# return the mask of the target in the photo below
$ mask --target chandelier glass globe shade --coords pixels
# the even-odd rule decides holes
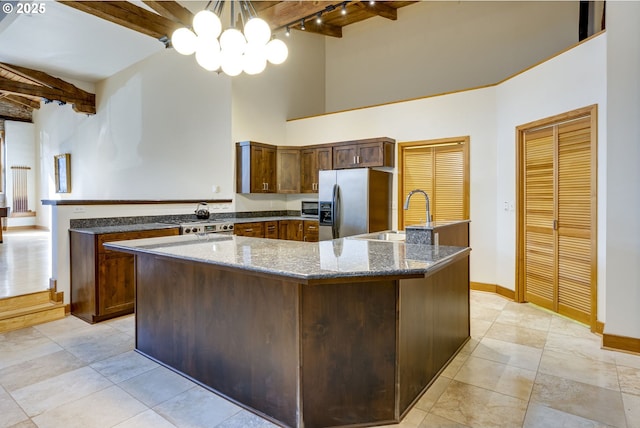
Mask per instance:
[[[221,56],[219,44],[216,38],[205,38],[199,37],[198,44],[195,54],[196,61],[201,67],[209,71],[217,70],[221,65]]]
[[[229,52],[221,51],[221,67],[223,72],[229,76],[233,77],[239,75],[243,70],[243,55]]]
[[[260,44],[265,45],[269,40],[271,36],[271,31],[269,25],[262,18],[254,17],[249,20],[244,27],[244,34],[248,43]]]
[[[195,32],[198,36],[207,36],[218,37],[221,31],[222,27],[221,21],[218,16],[214,13],[208,10],[202,10],[195,15],[193,19],[193,28]]]
[[[277,64],[281,64],[287,59],[288,55],[288,49],[285,43],[281,40],[277,39],[272,39],[266,46],[266,57],[270,63],[277,65]]]
[[[242,54],[244,52],[246,44],[246,40],[243,34],[238,30],[234,28],[229,28],[224,31],[220,37],[220,45],[221,51],[226,52],[232,53],[238,55]]]
[[[194,53],[197,47],[197,36],[190,30],[186,28],[179,28],[172,33],[171,39],[171,43],[177,52],[183,55],[190,55]]]
[[[266,46],[259,44],[248,43],[244,55],[242,56],[243,62],[243,69],[246,74],[253,75],[261,73],[266,67]]]

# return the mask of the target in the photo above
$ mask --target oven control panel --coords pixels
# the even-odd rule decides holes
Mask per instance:
[[[232,232],[233,230],[233,223],[209,222],[194,222],[180,225],[180,234],[200,234]]]

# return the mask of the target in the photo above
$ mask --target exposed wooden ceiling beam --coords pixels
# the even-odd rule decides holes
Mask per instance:
[[[125,1],[78,1],[58,0],[59,2],[68,6],[147,35],[163,41],[170,37],[174,30],[182,26],[180,24],[167,18]]]
[[[15,95],[28,95],[40,97],[49,100],[54,100],[66,103],[73,104],[74,110],[81,113],[96,114],[95,101],[95,95],[88,93],[83,94],[79,93],[71,93],[55,88],[19,82],[5,78],[0,78],[0,91]]]
[[[376,1],[373,5],[368,2],[359,1],[355,3],[364,10],[372,14],[376,15],[392,20],[397,20],[397,9],[391,7],[387,5],[380,1]]]
[[[305,29],[304,31],[333,37],[342,38],[342,27],[331,25],[325,23],[317,24],[314,18],[305,21]],[[300,25],[298,25],[294,28],[300,29]]]
[[[4,101],[9,102],[15,105],[27,107],[33,109],[40,109],[40,102],[35,100],[31,98],[15,95],[6,94],[6,93],[4,94],[0,94],[0,98]]]
[[[3,98],[0,102],[0,119],[15,120],[19,121],[32,122],[32,109],[22,106],[17,106],[13,104],[6,102],[5,103]]]
[[[280,28],[286,25],[297,22],[304,18],[325,10],[329,6],[334,6],[341,5],[343,2],[327,1],[282,1],[270,7],[259,10],[258,15],[263,19],[268,22],[271,28]]]
[[[88,93],[63,80],[55,77],[41,71],[4,63],[0,63],[0,70],[5,70],[38,84],[55,88],[72,93],[86,94]]]
[[[171,0],[153,1],[145,1],[143,2],[161,15],[166,18],[179,23],[188,28],[192,26],[193,20],[193,14],[187,9],[176,2]]]
[[[50,100],[56,100],[67,103],[73,104],[73,109],[78,112],[90,114],[96,114],[95,95],[81,89],[70,83],[41,71],[5,63],[0,63],[0,70],[14,74],[33,83],[29,84],[24,82],[17,82],[5,77],[0,77],[0,88],[4,87],[5,89],[0,89],[10,95],[12,99],[25,105],[31,104],[30,108],[39,108],[39,102],[22,96],[29,96],[43,98]],[[21,83],[23,86],[14,84]]]

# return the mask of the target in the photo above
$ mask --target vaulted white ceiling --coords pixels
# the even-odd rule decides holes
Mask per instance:
[[[165,48],[161,42],[145,35],[53,1],[41,1],[45,7],[45,12],[41,14],[20,14],[16,12],[18,2],[2,2],[2,5],[11,4],[14,10],[8,14],[0,14],[0,62],[18,65],[43,71],[55,76],[93,82],[106,78],[131,65]]]

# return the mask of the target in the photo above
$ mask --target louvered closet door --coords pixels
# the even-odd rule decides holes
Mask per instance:
[[[435,156],[435,189],[434,205],[432,209],[434,219],[447,220],[460,220],[465,218],[464,171],[464,158],[463,151],[459,144],[455,146],[442,146],[434,148]]]
[[[403,161],[403,187],[404,191],[403,202],[411,190],[418,189],[423,189],[431,198],[433,194],[433,170],[434,172],[433,164],[434,160],[432,148],[419,148],[412,149],[405,154]],[[425,207],[425,201],[424,196],[420,194],[416,194],[411,200],[409,210],[404,211],[404,226],[418,224],[426,222]]]
[[[595,264],[595,251],[594,222],[596,218],[594,205],[592,200],[595,196],[593,162],[594,150],[591,139],[591,118],[576,119],[542,129],[525,133],[524,146],[525,179],[524,192],[525,202],[524,233],[525,299],[588,324],[592,318],[592,298],[595,294],[592,283],[593,271]]]
[[[591,212],[591,176],[591,137],[590,118],[558,125],[558,192],[557,196],[558,242],[558,312],[562,313],[584,322],[589,322],[591,310],[591,247],[592,243],[591,228],[595,217]]]
[[[555,218],[554,159],[554,127],[544,129],[526,133],[524,142],[525,152],[525,208],[524,212],[525,236],[525,299],[530,302],[535,303],[555,311],[554,306],[556,290],[556,250],[555,235],[553,227]]]

